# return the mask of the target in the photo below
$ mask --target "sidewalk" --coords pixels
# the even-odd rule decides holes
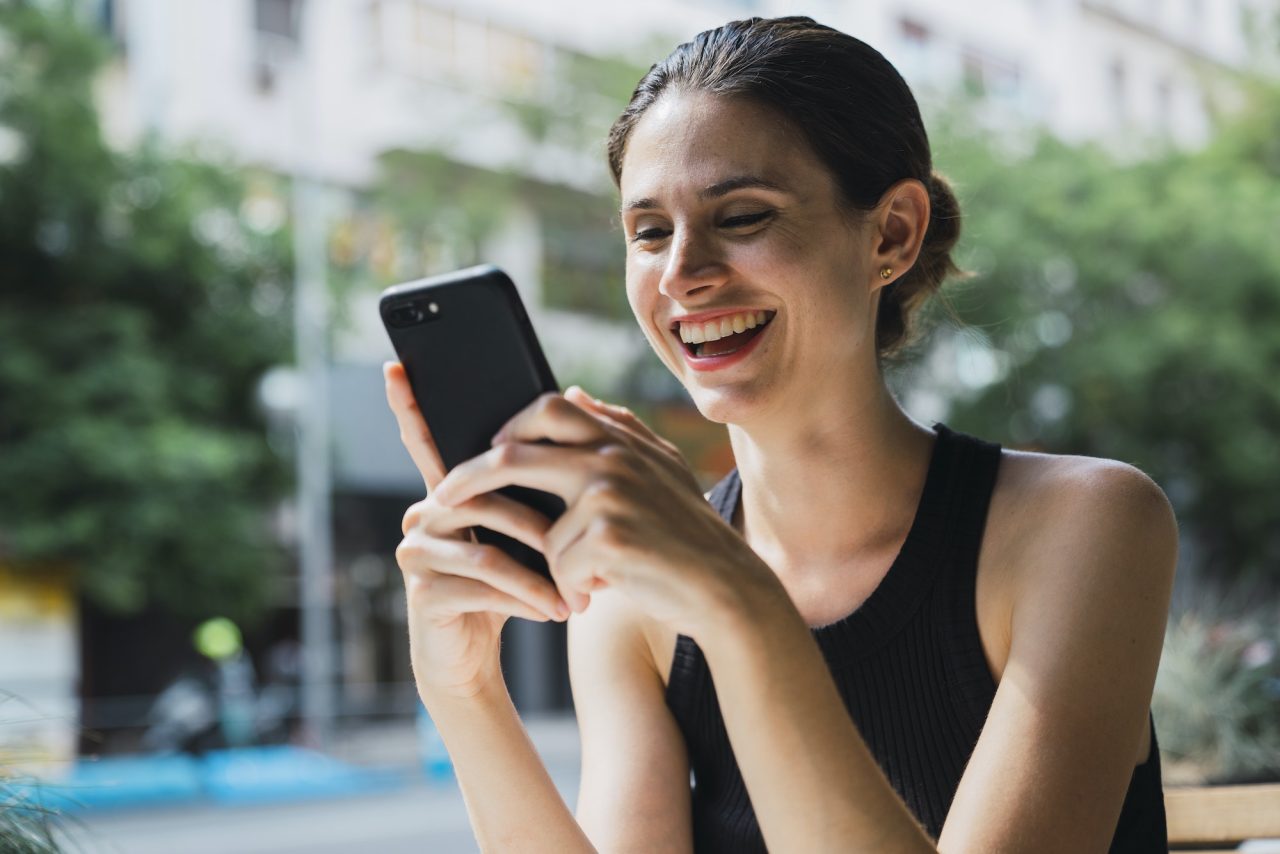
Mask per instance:
[[[454,778],[430,779],[423,772],[417,757],[417,737],[413,724],[407,722],[364,727],[341,733],[326,758],[356,770],[398,771],[400,786],[380,791],[260,802],[218,802],[206,798],[179,804],[138,805],[130,809],[95,809],[75,814],[62,836],[68,839],[67,849],[85,854],[226,854],[344,854],[363,851],[381,854],[449,854],[477,851],[464,803]],[[571,811],[577,803],[579,750],[576,721],[569,716],[527,718],[526,726],[557,787]]]
[[[198,758],[184,754],[121,756],[79,761],[68,778],[18,787],[29,803],[70,813],[120,809],[199,805],[203,802],[225,805],[260,804],[351,796],[393,790],[423,783],[452,783],[452,775],[443,752],[431,768],[424,761],[415,721],[398,721],[349,728],[336,733],[332,744],[323,752],[290,745],[279,745],[212,751]],[[525,722],[537,750],[555,778],[576,783],[580,753],[576,720],[570,715],[530,716]]]
[[[415,725],[411,720],[367,725],[357,729],[353,728],[336,735],[333,744],[326,753],[336,759],[364,767],[418,767],[418,737]],[[580,746],[576,720],[571,713],[527,715],[522,718],[536,748],[546,764],[572,769],[576,775],[580,758]]]

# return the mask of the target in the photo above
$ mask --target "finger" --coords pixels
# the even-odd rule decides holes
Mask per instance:
[[[446,472],[432,435],[414,397],[402,364],[398,362],[388,362],[383,364],[387,399],[399,426],[401,439],[422,476],[428,492],[445,477]]]
[[[608,434],[594,417],[556,392],[545,392],[508,420],[492,439],[491,444],[496,445],[504,441],[535,442],[545,440],[564,445],[582,445],[608,438]]]
[[[577,613],[586,609],[591,592],[609,583],[605,577],[619,541],[611,533],[612,520],[620,508],[610,489],[596,482],[554,522],[544,535],[545,554],[559,590]]]
[[[540,622],[548,621],[548,616],[519,599],[476,580],[438,573],[407,579],[411,585],[419,589],[415,592],[426,600],[425,616],[438,618],[450,618],[467,613],[494,612]]]
[[[577,385],[570,385],[564,395],[570,401],[584,407],[610,425],[636,440],[636,451],[676,472],[682,478],[696,484],[684,455],[674,442],[655,433],[629,408],[608,403],[592,397]]]
[[[560,619],[560,606],[565,604],[554,584],[548,579],[517,562],[495,546],[430,536],[415,527],[402,541],[395,554],[402,571],[416,573],[431,572],[474,579],[509,595],[553,619]]]
[[[566,398],[577,404],[584,405],[597,412],[604,414],[612,421],[638,436],[656,444],[666,444],[667,440],[653,432],[630,408],[622,405],[609,403],[593,397],[576,385],[570,387],[565,394]]]
[[[453,506],[437,504],[435,509],[420,516],[424,532],[436,536],[450,536],[462,529],[478,526],[507,535],[540,552],[545,548],[544,536],[551,523],[548,517],[527,505],[494,492],[490,492],[475,496],[460,504]]]
[[[591,473],[599,466],[601,453],[609,453],[608,448],[621,449],[620,445],[598,447],[546,445],[520,441],[508,441],[454,467],[436,487],[435,496],[442,505],[456,506],[477,495],[493,491],[509,485],[519,485],[555,494],[569,504],[578,495]]]

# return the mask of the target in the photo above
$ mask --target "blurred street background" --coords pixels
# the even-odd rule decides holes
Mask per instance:
[[[1018,448],[1123,459],[1152,475],[1176,506],[1182,537],[1174,606],[1153,705],[1168,783],[1280,778],[1280,167],[1280,1],[1268,0],[853,0],[591,3],[584,0],[0,0],[0,851],[474,851],[448,761],[410,681],[403,588],[394,557],[403,513],[424,491],[385,402],[380,363],[394,357],[377,313],[377,294],[388,285],[485,261],[503,266],[518,286],[558,381],[626,405],[679,446],[707,488],[733,465],[723,427],[704,420],[648,347],[627,306],[616,195],[607,177],[603,137],[644,71],[678,43],[736,17],[805,14],[868,41],[901,70],[920,102],[939,169],[954,183],[964,215],[958,263],[977,274],[928,310],[932,331],[890,369],[893,388],[910,414]],[[509,622],[502,660],[513,697],[571,808],[576,797],[577,745],[561,625]]]

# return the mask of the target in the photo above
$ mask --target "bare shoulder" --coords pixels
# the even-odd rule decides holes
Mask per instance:
[[[996,533],[1002,547],[987,590],[999,589],[1001,611],[989,623],[1003,670],[986,722],[958,788],[939,842],[945,850],[1003,850],[1019,839],[1053,838],[1062,850],[1104,849],[1120,812],[1134,770],[1151,755],[1149,708],[1164,636],[1177,551],[1177,523],[1166,495],[1151,478],[1134,466],[1103,458],[1005,451],[988,515],[987,534]],[[981,625],[987,542],[979,557],[978,602]],[[1029,781],[1025,786],[1009,786],[1009,780]]]
[[[1060,569],[1063,555],[1086,556],[1092,554],[1176,550],[1178,531],[1175,515],[1166,494],[1152,478],[1134,465],[1114,460],[1088,456],[1005,450],[990,510],[989,528],[997,528],[1005,565],[1018,576],[1007,579],[1018,586],[1034,582],[1039,574]],[[1168,561],[1157,560],[1127,564],[1133,571],[1170,572]]]

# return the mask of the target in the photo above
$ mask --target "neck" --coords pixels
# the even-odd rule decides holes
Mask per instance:
[[[735,520],[747,542],[780,574],[820,573],[823,567],[841,567],[864,556],[895,551],[912,525],[927,473],[936,433],[913,421],[899,406],[876,371],[861,382],[830,388],[761,422],[729,425],[730,440],[742,483],[742,498]]]

